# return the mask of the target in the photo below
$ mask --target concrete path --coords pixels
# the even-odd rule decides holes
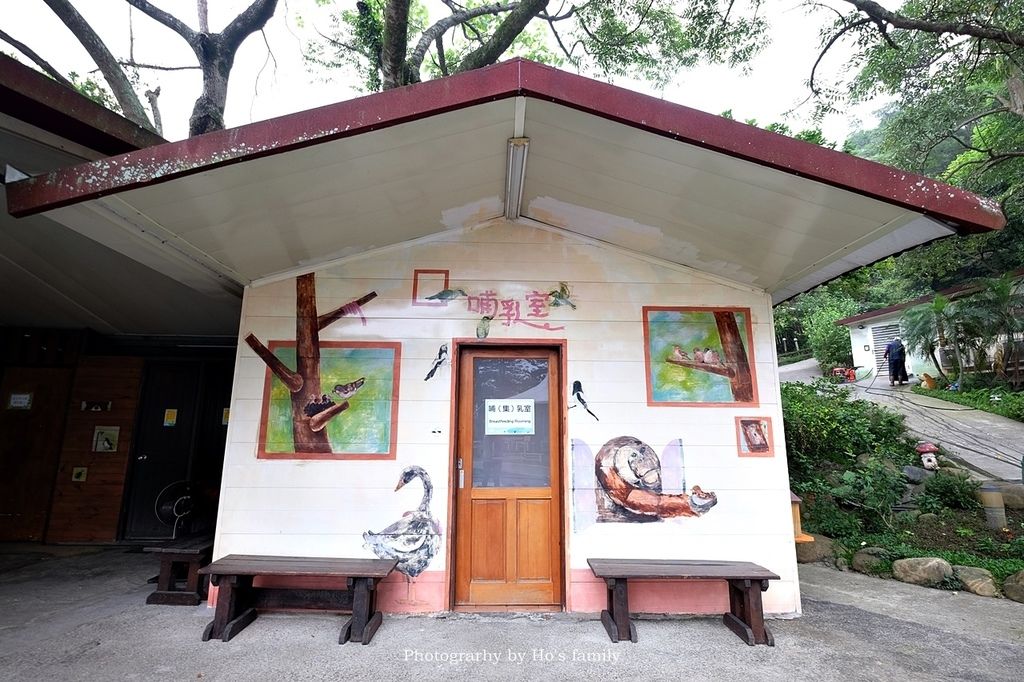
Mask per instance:
[[[852,385],[855,397],[870,400],[905,415],[907,427],[916,437],[938,443],[945,447],[955,459],[984,479],[1021,480],[1021,459],[1024,455],[1024,424],[1001,416],[913,393],[909,385],[902,387],[889,387],[884,377],[877,381],[872,377]],[[816,362],[812,359],[779,368],[781,382],[809,382],[821,375]],[[916,383],[916,377],[912,377],[912,383]]]
[[[156,571],[152,557],[116,549],[90,555],[43,559],[0,574],[0,679],[9,680],[401,680],[405,679],[540,680],[798,680],[1019,680],[1024,657],[1024,604],[921,588],[816,566],[801,566],[805,613],[800,619],[770,621],[777,647],[747,647],[716,618],[639,621],[639,644],[610,644],[599,622],[571,615],[407,617],[388,617],[369,646],[336,644],[343,617],[325,614],[264,614],[229,643],[200,641],[200,633],[213,612],[205,607],[145,606],[146,579]]]

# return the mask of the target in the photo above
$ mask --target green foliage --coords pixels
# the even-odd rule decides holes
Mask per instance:
[[[108,109],[118,113],[122,113],[120,108],[115,99],[103,83],[89,76],[82,77],[76,72],[73,71],[68,73],[68,79],[79,93],[90,99],[100,105]]]
[[[854,466],[858,455],[867,453],[900,465],[914,462],[913,443],[906,437],[903,416],[865,400],[851,400],[847,389],[820,379],[812,384],[786,383],[781,386],[785,433],[788,452],[791,481],[796,485],[811,483],[830,470],[846,471]]]
[[[844,327],[835,325],[836,321],[859,313],[860,309],[856,302],[845,296],[832,294],[827,290],[822,290],[807,298],[808,309],[802,320],[803,327],[814,356],[823,371],[828,372],[835,366],[852,366],[852,358],[849,331]]]
[[[866,529],[876,531],[893,527],[893,518],[892,507],[900,501],[905,487],[903,476],[898,470],[877,458],[870,458],[864,468],[844,471],[839,478],[839,483],[831,488],[831,494],[838,503],[847,507],[861,510],[859,515]]]
[[[1024,422],[1024,393],[1016,392],[1010,392],[1004,389],[989,390],[985,389],[955,392],[940,390],[928,390],[921,387],[913,387],[914,392],[924,395],[971,407],[1019,421]],[[992,401],[993,396],[998,397],[999,401]]]
[[[596,0],[571,6],[556,7],[549,4],[544,15],[539,13],[518,34],[499,58],[519,56],[554,65],[571,64],[575,69],[607,78],[627,76],[665,85],[682,69],[699,61],[745,65],[764,43],[768,23],[758,12],[763,0],[692,0],[681,5],[671,0]],[[308,44],[305,57],[310,64],[331,69],[359,70],[368,91],[380,90],[380,48],[387,0],[366,0],[354,9],[337,9],[333,1],[317,0],[331,14],[324,40]],[[422,65],[408,64],[412,82],[422,77],[436,77],[465,70],[468,56],[506,30],[506,20],[519,3],[496,3],[485,0],[468,0],[447,5],[451,15],[494,5],[502,9],[477,16],[461,16],[441,34],[442,63],[436,41],[430,40],[428,53]],[[407,58],[426,30],[447,16],[430,16],[421,0],[413,0],[410,12]]]
[[[806,505],[803,524],[806,529],[833,538],[845,538],[856,537],[862,534],[864,530],[863,523],[856,513],[843,509],[828,496],[816,497]]]
[[[863,536],[860,541],[866,545],[884,548],[890,561],[904,558],[935,557],[943,559],[953,565],[971,566],[989,570],[999,582],[1010,575],[1024,569],[1024,555],[1008,558],[985,556],[970,551],[938,549],[934,548],[922,549],[907,542],[908,534],[887,533]]]
[[[980,505],[975,496],[980,484],[975,480],[955,474],[939,471],[925,481],[925,494],[934,497],[945,507],[953,509],[978,509]]]

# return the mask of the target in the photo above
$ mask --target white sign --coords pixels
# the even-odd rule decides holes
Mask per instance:
[[[535,435],[535,401],[531,399],[485,399],[485,435]]]
[[[10,393],[8,401],[8,409],[19,409],[26,410],[31,409],[33,393]]]

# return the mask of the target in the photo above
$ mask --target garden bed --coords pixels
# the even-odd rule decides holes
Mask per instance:
[[[1013,392],[1002,389],[979,389],[964,391],[952,391],[941,389],[928,390],[920,386],[916,386],[911,390],[918,394],[939,399],[985,411],[1019,421],[1024,422],[1024,392]]]

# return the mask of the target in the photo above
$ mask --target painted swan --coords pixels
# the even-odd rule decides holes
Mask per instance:
[[[429,509],[432,495],[432,484],[426,471],[418,466],[410,466],[403,470],[395,490],[397,491],[416,478],[420,478],[424,487],[424,493],[420,505],[416,510],[405,513],[400,520],[378,532],[366,531],[363,535],[365,547],[371,550],[382,559],[398,559],[396,569],[411,578],[421,575],[440,548],[440,528],[437,522],[432,516]]]
[[[598,480],[611,500],[616,504],[633,513],[664,518],[688,516],[702,516],[718,502],[715,493],[705,492],[695,485],[689,494],[661,494],[660,463],[651,448],[638,439],[626,435],[609,440],[595,456],[595,472]]]

